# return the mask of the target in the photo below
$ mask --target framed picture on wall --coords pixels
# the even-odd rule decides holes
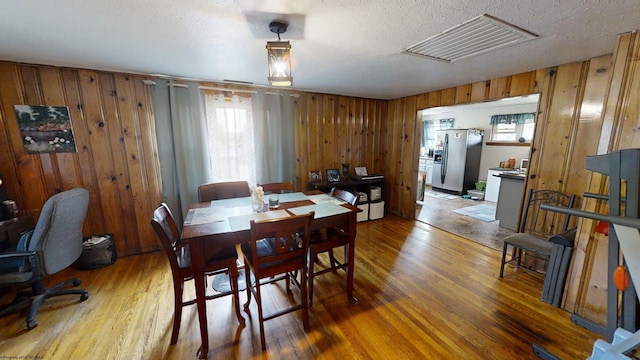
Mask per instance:
[[[340,180],[340,173],[339,169],[326,169],[326,172],[327,182],[339,182]]]
[[[309,171],[309,181],[312,182],[321,182],[322,180],[322,174],[320,170],[311,170],[313,171]]]
[[[73,133],[68,107],[64,106],[14,105],[14,110],[19,126],[23,144],[25,151],[30,154],[76,152],[76,145]]]

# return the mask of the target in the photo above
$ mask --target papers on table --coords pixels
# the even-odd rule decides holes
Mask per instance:
[[[319,194],[317,195],[312,195],[308,197],[309,200],[317,204],[330,203],[332,203],[338,205],[344,204],[345,202],[340,199],[331,196],[327,194]]]
[[[214,233],[220,233],[232,231],[240,231],[250,229],[250,219],[258,221],[263,220],[289,217],[291,213],[297,215],[307,214],[312,211],[316,212],[314,218],[322,218],[349,212],[352,210],[339,205],[346,203],[341,200],[325,194],[308,196],[302,193],[286,193],[280,195],[280,203],[309,200],[316,204],[287,209],[274,210],[258,213],[254,212],[251,205],[252,201],[251,197],[227,199],[212,201],[210,207],[198,208],[189,210],[184,225],[188,226],[192,225],[211,224],[212,229],[208,229]]]
[[[335,204],[331,202],[326,202],[320,204],[310,205],[288,209],[288,210],[296,215],[300,215],[310,213],[308,212],[315,211],[314,218],[322,218],[349,212],[352,210]]]
[[[227,217],[225,213],[224,208],[220,207],[213,207],[209,208],[201,208],[193,209],[189,210],[189,214],[187,215],[187,221],[185,221],[185,225],[195,225],[218,222],[226,221]],[[191,214],[191,217],[188,216]]]
[[[260,221],[270,219],[285,218],[291,216],[284,210],[274,210],[276,211],[271,211],[259,213],[254,213],[237,216],[233,216],[228,218],[229,224],[231,231],[235,231],[248,230],[250,227],[250,220]]]

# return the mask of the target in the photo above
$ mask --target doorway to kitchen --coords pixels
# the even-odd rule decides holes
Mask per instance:
[[[417,185],[416,219],[423,222],[498,250],[502,250],[502,239],[514,232],[500,226],[500,221],[492,219],[482,213],[489,214],[497,205],[497,195],[486,192],[490,199],[486,200],[473,196],[477,199],[465,198],[459,195],[446,198],[442,192],[435,191],[444,196],[428,196],[435,193],[431,187],[433,172],[433,154],[439,150],[436,133],[440,126],[456,129],[479,129],[483,131],[482,149],[477,181],[487,182],[488,178],[497,170],[505,171],[505,164],[514,164],[518,167],[529,159],[530,145],[535,126],[535,115],[537,111],[539,94],[502,99],[497,101],[425,109],[421,111],[423,120],[423,134],[419,162]],[[493,187],[494,181],[490,181]]]

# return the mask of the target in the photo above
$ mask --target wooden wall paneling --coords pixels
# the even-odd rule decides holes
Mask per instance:
[[[574,139],[592,139],[598,137],[602,126],[602,111],[611,75],[610,69],[612,57],[608,55],[589,60],[589,64],[584,93],[581,104],[578,129]],[[571,180],[568,184],[567,192],[580,195],[590,187],[591,172],[584,168],[584,158],[588,155],[596,154],[598,142],[575,140],[572,157],[569,162],[570,166]],[[592,252],[591,248],[598,243],[592,234],[596,222],[586,219],[573,218],[574,222],[578,227],[579,234],[574,251],[573,260],[571,266],[580,269],[584,268],[586,252]],[[576,310],[576,297],[580,288],[579,282],[568,278],[564,297],[562,308]],[[595,290],[600,289],[604,279],[604,294],[606,299],[606,270],[604,278],[600,272],[601,278],[594,283],[598,285]],[[592,207],[585,204],[576,204],[577,208],[586,209]],[[583,273],[580,278],[591,278],[590,274]],[[589,239],[580,243],[581,238]],[[592,245],[588,245],[592,240],[596,241]],[[590,211],[594,211],[593,207]]]
[[[358,156],[350,166],[350,175],[355,175],[354,168],[358,166],[364,166],[373,171],[377,171],[374,167],[374,160],[376,156],[375,151],[375,144],[374,140],[376,120],[375,122],[376,110],[376,101],[366,100],[363,103],[361,122],[362,126],[361,130],[362,132],[360,150]]]
[[[593,233],[594,221],[583,219],[578,228],[576,248],[573,262],[569,273],[566,292],[565,308],[573,311],[579,315],[600,324],[606,324],[606,303],[608,283],[608,237]],[[612,150],[617,149],[618,144],[616,138],[625,122],[625,98],[634,94],[627,85],[630,76],[629,59],[637,58],[638,50],[634,44],[637,40],[637,32],[619,36],[610,71],[609,85],[606,89],[604,110],[602,116],[596,153],[605,154]],[[588,179],[586,191],[593,193],[608,194],[608,177],[592,172]],[[584,202],[582,210],[607,214],[608,210],[606,202],[591,200]]]
[[[104,225],[102,221],[102,207],[97,196],[97,183],[92,154],[92,145],[89,139],[88,131],[82,105],[81,92],[82,85],[79,80],[78,72],[70,69],[56,69],[62,80],[61,86],[53,91],[64,95],[63,103],[57,103],[67,106],[69,110],[77,153],[67,154],[67,159],[62,159],[62,154],[58,154],[59,159],[57,169],[61,174],[63,190],[67,190],[71,188],[80,187],[87,189],[90,195],[90,199],[84,224],[83,231],[85,236],[104,234]]]
[[[445,89],[441,90],[440,102],[440,106],[444,106],[455,105],[456,103],[456,88],[447,88],[449,89]]]
[[[109,198],[103,199],[103,207],[110,208],[104,212],[118,215],[112,219],[116,222],[111,223],[111,218],[106,219],[106,230],[117,227],[119,223],[128,223],[132,219],[136,219],[135,212],[135,204],[130,192],[130,179],[124,133],[125,124],[120,114],[119,103],[114,74],[99,73],[100,102],[103,108],[95,111],[101,111],[104,130],[109,142],[112,154],[114,177],[110,177],[113,186],[117,189],[117,198]],[[125,254],[136,253],[138,243],[136,239],[138,235],[137,227],[132,224],[122,229],[122,238],[115,238],[118,250]],[[119,216],[119,222],[115,221]]]
[[[134,76],[132,83],[135,96],[135,108],[137,112],[137,117],[140,124],[140,132],[141,136],[140,141],[144,158],[143,164],[147,177],[147,192],[149,215],[162,202],[162,179],[156,139],[155,122],[153,114],[153,107],[150,86],[143,84],[143,78],[139,76]],[[160,246],[153,231],[149,231],[140,238],[141,242],[141,249],[144,251],[159,250]],[[143,226],[146,224],[138,224],[149,230],[151,226]]]
[[[385,150],[385,162],[387,171],[385,171],[387,185],[389,189],[387,206],[392,213],[397,213],[398,209],[398,190],[401,185],[399,175],[399,166],[402,142],[399,134],[399,122],[401,130],[401,113],[398,111],[403,107],[404,99],[391,100],[388,109],[389,114],[388,119],[387,130],[385,138],[387,143]]]
[[[319,170],[321,167],[319,162],[321,154],[320,144],[324,141],[324,135],[318,127],[322,127],[317,124],[321,121],[318,117],[319,112],[318,107],[318,99],[316,95],[311,94],[304,97],[305,101],[306,102],[300,105],[307,105],[300,108],[304,110],[304,115],[306,118],[306,134],[309,144],[308,148],[304,149],[303,156],[305,156],[308,167],[308,171]],[[306,174],[302,174],[308,181],[308,172]]]
[[[324,130],[324,140],[321,151],[324,157],[321,164],[324,166],[320,169],[323,173],[323,177],[326,181],[326,169],[329,168],[334,167],[338,160],[339,153],[337,137],[337,129],[339,118],[339,96],[335,96],[323,95],[324,101],[322,112],[324,119],[322,126]]]
[[[9,197],[16,201],[20,210],[33,217],[39,213],[41,204],[46,200],[44,185],[40,180],[41,176],[41,169],[36,162],[34,156],[27,155],[23,147],[19,126],[14,111],[13,105],[26,103],[23,97],[23,87],[18,65],[0,61],[0,106],[2,126],[2,131],[0,143],[8,156],[0,156],[0,172]]]
[[[637,37],[637,32],[632,34],[619,37],[614,54],[613,61],[611,85],[609,87],[603,116],[602,127],[598,144],[598,149],[597,154],[605,154],[616,148],[614,142],[617,137],[614,134],[618,127],[618,125],[621,120],[621,104],[619,100],[624,93],[623,90],[626,86],[627,77],[627,65],[629,58],[633,52],[633,47]]]
[[[137,236],[132,240],[136,242],[134,247],[137,252],[151,251],[142,247],[141,239],[152,239],[154,235],[149,224],[149,217],[153,210],[158,204],[150,204],[149,191],[149,174],[145,170],[144,163],[147,159],[140,141],[141,134],[140,121],[137,117],[136,107],[137,103],[132,82],[138,77],[125,74],[115,74],[116,95],[118,100],[117,104],[123,126],[124,151],[126,155],[126,162],[129,172],[129,188],[127,194],[133,198],[134,221],[133,225],[137,231]]]
[[[481,102],[487,100],[489,96],[490,81],[482,81],[471,84],[471,89],[470,102]]]
[[[306,185],[308,177],[308,160],[309,158],[306,151],[309,147],[308,143],[309,135],[307,132],[308,128],[308,122],[305,109],[306,107],[306,96],[302,95],[293,99],[294,105],[293,109],[294,113],[294,126],[295,146],[296,170],[295,189],[299,191],[306,190]]]
[[[45,153],[39,154],[26,154],[34,159],[34,165],[40,168],[40,178],[31,178],[35,181],[41,181],[45,189],[45,199],[56,193],[61,186],[61,183],[57,169],[55,154]],[[39,67],[24,65],[20,65],[19,69],[21,77],[24,98],[21,104],[26,105],[45,105],[43,100],[41,82],[39,75]],[[34,211],[39,212],[43,203],[34,205]]]
[[[350,154],[349,161],[346,162],[350,164],[349,170],[351,171],[346,176],[350,176],[353,171],[354,164],[363,162],[366,152],[365,141],[366,127],[364,122],[365,110],[368,101],[361,98],[354,98],[353,101],[354,104],[351,116],[352,117],[351,140],[348,145],[349,153]]]
[[[510,91],[509,91],[511,76],[506,76],[508,77],[503,77],[490,80],[489,99],[493,100],[503,98],[510,97]]]
[[[341,164],[344,163],[349,162],[349,142],[351,138],[351,130],[352,124],[351,119],[352,105],[351,98],[340,96],[338,99],[338,114],[336,124],[336,143],[338,148],[338,152],[332,162],[331,167],[341,169]]]
[[[547,161],[541,161],[537,174],[537,189],[545,189],[564,190],[566,181],[564,169],[567,165],[567,158],[569,150],[570,136],[576,112],[576,99],[579,95],[578,91],[582,67],[581,63],[558,66],[553,89],[553,99],[544,118],[545,126],[544,136],[540,139],[535,139],[543,141],[537,145],[538,159],[543,159]]]
[[[441,101],[442,96],[442,92],[440,91],[432,91],[427,94],[427,108],[435,107],[443,105],[442,104],[442,99]]]
[[[626,81],[627,85],[623,95],[620,100],[621,104],[619,117],[622,124],[617,134],[618,139],[616,149],[635,148],[640,147],[640,137],[639,133],[640,125],[640,120],[639,116],[640,110],[640,101],[639,97],[634,95],[640,94],[640,43],[637,33],[631,47],[632,56],[628,59],[627,72],[628,76]]]
[[[416,95],[416,105],[418,109],[424,109],[428,107],[428,94],[426,93],[421,93],[423,94]]]
[[[456,87],[455,102],[455,104],[466,104],[470,102],[471,100],[471,93],[472,85],[470,84],[466,84],[468,85],[464,85]]]
[[[416,106],[416,96],[411,96],[406,98],[403,110],[403,125],[401,169],[400,173],[402,186],[399,195],[398,214],[404,218],[413,219],[415,216],[417,189],[419,150],[419,144],[416,139],[420,136],[416,136],[417,128],[417,116],[418,110]]]
[[[101,224],[102,229],[96,230],[95,234],[112,233],[118,253],[125,254],[123,246],[125,237],[125,228],[119,225],[127,222],[123,215],[123,211],[120,207],[121,201],[118,185],[118,179],[114,156],[120,151],[120,147],[113,147],[109,137],[111,132],[119,133],[119,127],[116,121],[107,117],[110,111],[102,110],[111,104],[111,112],[115,107],[115,103],[109,101],[113,96],[109,93],[104,93],[103,88],[109,88],[110,81],[103,83],[99,73],[94,71],[80,70],[78,75],[81,91],[81,102],[77,103],[83,108],[84,119],[89,140],[84,144],[91,149],[91,163],[94,167],[96,182],[96,189],[91,195],[97,197],[98,209],[92,209],[92,216],[95,222]]]
[[[514,96],[526,95],[531,94],[535,76],[535,71],[526,72],[514,75],[511,76],[509,87],[509,96],[513,97]]]

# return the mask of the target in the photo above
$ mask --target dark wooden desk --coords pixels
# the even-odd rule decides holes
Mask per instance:
[[[198,359],[206,358],[208,353],[208,335],[205,292],[205,278],[204,271],[207,261],[213,257],[222,249],[249,242],[250,237],[249,226],[249,218],[246,219],[246,228],[239,230],[232,230],[228,222],[220,221],[192,225],[195,209],[204,208],[219,205],[228,205],[227,212],[232,215],[245,215],[252,214],[250,197],[233,200],[229,199],[202,203],[192,204],[186,217],[182,233],[182,239],[190,244],[191,262],[194,274],[201,340],[201,346],[197,353]],[[360,209],[349,204],[340,205],[350,211],[342,213],[323,217],[317,213],[313,223],[312,229],[321,229],[343,223],[350,236],[347,254],[350,266],[347,270],[347,296],[350,302],[354,304],[358,301],[353,295],[353,287],[356,228],[357,223],[356,217]],[[310,200],[284,202],[286,196],[281,196],[281,200],[279,210],[283,210],[292,215],[296,208],[315,204]],[[317,190],[303,193],[307,195],[323,194]],[[246,199],[246,205],[242,205],[242,199]]]
[[[0,252],[8,249],[16,245],[19,239],[20,234],[25,231],[30,230],[34,228],[34,223],[32,218],[27,216],[11,220],[6,220],[0,221]]]

